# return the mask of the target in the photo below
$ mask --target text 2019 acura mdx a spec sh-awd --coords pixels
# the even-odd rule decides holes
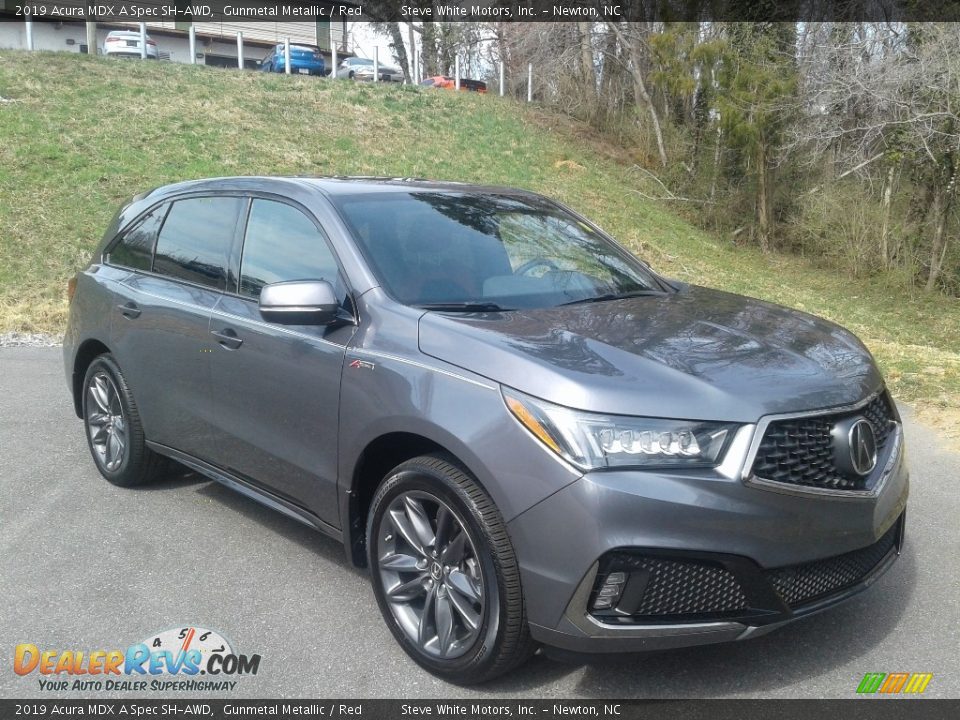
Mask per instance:
[[[900,419],[871,355],[850,332],[805,313],[660,277],[586,219],[538,194],[504,188],[405,180],[252,178],[189,181],[138,195],[117,213],[91,263],[72,280],[71,314],[64,345],[66,376],[98,470],[113,484],[132,487],[160,476],[171,458],[342,541],[352,562],[368,568],[383,617],[396,639],[418,664],[456,682],[482,681],[520,664],[538,645],[579,653],[634,651],[746,639],[845,599],[872,583],[897,557],[902,543],[908,484]]]

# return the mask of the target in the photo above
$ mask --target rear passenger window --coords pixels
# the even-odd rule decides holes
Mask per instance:
[[[114,245],[109,254],[108,259],[110,263],[132,269],[150,271],[154,246],[157,235],[169,206],[165,204],[149,213],[129,230],[125,232],[119,241]]]
[[[204,285],[221,290],[225,289],[227,261],[239,217],[246,201],[239,197],[206,197],[181,200],[173,203],[158,237],[153,268],[154,272]]]
[[[337,263],[323,236],[314,223],[301,211],[287,204],[255,198],[250,211],[243,251],[240,281],[240,293],[257,299],[263,286],[270,283],[293,280],[328,280],[339,292]]]

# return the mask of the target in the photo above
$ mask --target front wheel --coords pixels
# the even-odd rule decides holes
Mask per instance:
[[[484,682],[522,664],[532,652],[516,557],[499,511],[472,476],[445,455],[427,455],[401,464],[384,479],[372,502],[368,521],[367,550],[373,586],[381,612],[398,642],[418,664],[445,679],[462,684]]]

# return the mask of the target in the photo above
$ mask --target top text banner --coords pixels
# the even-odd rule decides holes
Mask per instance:
[[[329,20],[411,22],[593,22],[748,21],[814,22],[823,21],[960,21],[960,0],[559,0],[395,0],[276,2],[268,0],[236,0],[232,2],[206,0],[127,0],[95,2],[80,0],[43,1],[0,0],[0,20],[65,20],[128,21],[280,22]]]

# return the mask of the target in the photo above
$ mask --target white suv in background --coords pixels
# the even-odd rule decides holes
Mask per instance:
[[[135,31],[111,31],[107,36],[104,43],[103,54],[108,56],[131,57],[142,57],[140,32]],[[146,52],[147,59],[159,59],[159,50],[156,42],[147,35],[146,40],[147,47]]]

